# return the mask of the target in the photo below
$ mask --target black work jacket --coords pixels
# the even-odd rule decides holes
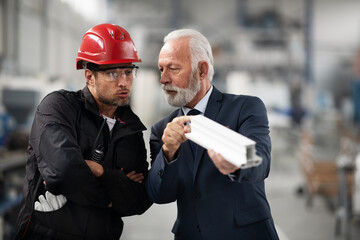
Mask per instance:
[[[99,131],[104,121],[93,97],[87,87],[80,91],[74,92],[62,90],[51,93],[44,98],[37,109],[29,140],[28,157],[24,187],[24,197],[18,219],[15,239],[21,239],[26,233],[27,229],[55,239],[119,239],[123,227],[122,216],[141,214],[147,210],[151,204],[148,199],[144,184],[132,181],[125,175],[131,171],[142,172],[147,178],[148,168],[146,152],[142,131],[146,129],[139,119],[132,111],[129,106],[119,107],[116,111],[117,120],[111,134],[106,124],[99,135]],[[34,210],[34,203],[40,194],[43,194],[47,190],[56,195],[61,194],[67,198],[67,203],[61,209],[51,212],[41,212]],[[105,154],[102,163],[105,171],[102,177],[96,178],[91,172],[84,159],[90,159],[94,144],[98,135],[97,147],[103,148]]]

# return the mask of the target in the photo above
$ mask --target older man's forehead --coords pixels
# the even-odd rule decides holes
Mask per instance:
[[[159,62],[161,62],[164,64],[170,64],[170,62],[173,64],[177,64],[181,65],[182,64],[186,61],[190,60],[190,54],[188,44],[188,42],[184,41],[179,40],[181,39],[175,39],[177,40],[172,40],[164,44],[159,54]]]

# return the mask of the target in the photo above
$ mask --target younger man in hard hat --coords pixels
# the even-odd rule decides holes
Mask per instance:
[[[76,61],[76,69],[84,69],[86,85],[83,89],[76,92],[62,90],[54,92],[45,97],[37,108],[29,142],[24,191],[24,197],[18,219],[15,239],[59,239],[74,240],[78,239],[97,240],[119,240],[124,225],[121,217],[144,213],[151,206],[145,190],[144,181],[147,175],[148,164],[146,160],[146,151],[143,139],[144,126],[128,105],[131,87],[138,67],[132,63],[141,62],[133,42],[128,32],[119,26],[110,24],[100,24],[90,29],[83,37]]]

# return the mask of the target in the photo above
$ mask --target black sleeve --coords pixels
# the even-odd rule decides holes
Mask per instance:
[[[104,192],[99,182],[93,175],[84,160],[76,137],[76,109],[68,99],[60,93],[55,92],[46,96],[39,106],[36,112],[31,134],[30,141],[36,155],[39,170],[46,184],[46,189],[56,195],[61,194],[82,205],[93,205],[99,202],[104,202],[103,196],[105,196]]]
[[[125,175],[126,173],[118,169],[113,170],[111,169],[105,169],[104,174],[100,178],[100,180],[107,191],[112,203],[112,208],[116,211],[122,216],[127,216],[144,213],[152,204],[149,199],[145,187],[145,180],[148,174],[148,165],[145,146],[142,133],[143,132],[137,133],[136,144],[138,147],[136,153],[136,159],[132,159],[137,163],[134,169],[129,169],[128,171],[134,170],[138,173],[142,172],[145,178],[142,183],[138,183],[133,181]]]

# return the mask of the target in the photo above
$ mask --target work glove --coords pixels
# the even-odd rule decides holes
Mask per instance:
[[[47,191],[45,192],[45,196],[43,195],[41,195],[38,197],[39,201],[36,201],[34,207],[35,210],[43,212],[48,212],[57,210],[64,206],[67,201],[66,197],[62,195],[53,195],[51,192]]]

